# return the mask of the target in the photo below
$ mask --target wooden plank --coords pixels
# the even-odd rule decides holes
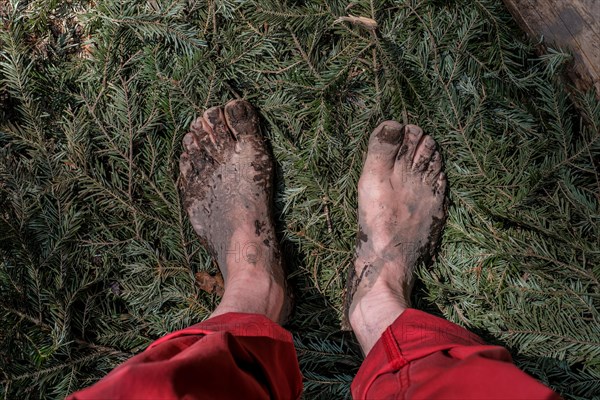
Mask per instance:
[[[507,7],[518,23],[533,40],[540,40],[543,36],[543,44],[569,50],[573,55],[573,62],[569,69],[569,76],[578,88],[585,90],[594,87],[598,96],[600,97],[600,0],[503,0]]]

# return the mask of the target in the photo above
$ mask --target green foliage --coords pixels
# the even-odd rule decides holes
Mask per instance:
[[[198,244],[182,210],[177,191],[177,163],[181,139],[192,118],[207,107],[241,95],[259,107],[279,168],[276,200],[282,237],[298,295],[298,308],[290,327],[296,338],[307,398],[345,398],[362,358],[351,335],[338,332],[342,292],[352,253],[356,224],[356,186],[369,133],[384,118],[419,124],[441,143],[451,188],[452,206],[441,252],[432,268],[420,270],[426,299],[448,319],[476,331],[489,341],[509,346],[520,366],[567,397],[588,398],[600,394],[600,262],[599,202],[600,106],[592,94],[569,95],[556,78],[568,57],[557,51],[537,59],[514,27],[505,9],[495,1],[270,1],[83,1],[35,0],[0,4],[0,286],[0,389],[4,398],[60,397],[89,384],[160,336],[204,319],[219,300],[195,288],[193,272],[214,269],[208,254]],[[338,19],[350,14],[377,20],[377,29]]]

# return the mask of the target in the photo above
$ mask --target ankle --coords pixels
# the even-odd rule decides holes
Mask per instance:
[[[367,355],[386,329],[409,307],[409,302],[406,296],[395,288],[399,285],[389,285],[385,280],[381,279],[374,286],[367,290],[359,287],[354,296],[349,312],[349,321],[365,355]]]
[[[259,314],[263,315],[276,322],[280,322],[282,312],[286,300],[283,282],[280,282],[274,277],[266,271],[247,271],[236,271],[236,273],[229,275],[225,282],[225,291],[220,303],[211,316],[212,317],[230,312]]]

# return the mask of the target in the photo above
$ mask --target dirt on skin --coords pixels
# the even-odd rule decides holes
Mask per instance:
[[[190,131],[184,138],[185,151],[180,158],[180,186],[184,205],[195,231],[218,263],[226,283],[228,269],[238,263],[264,267],[280,282],[285,282],[279,245],[275,237],[272,210],[273,180],[273,162],[263,137],[259,133],[258,116],[248,102],[238,100],[229,103],[224,107],[213,107],[192,123]],[[346,294],[344,327],[348,328],[348,311],[356,294],[369,289],[384,274],[386,281],[394,281],[409,293],[412,286],[412,271],[417,263],[430,260],[441,235],[446,217],[446,180],[441,168],[441,157],[432,138],[423,134],[417,126],[403,127],[396,122],[388,121],[379,126],[371,136],[368,153],[359,184],[359,227],[354,268],[350,269]],[[201,275],[203,287],[215,290],[214,282]]]
[[[212,107],[191,124],[190,131],[184,138],[184,151],[180,159],[180,188],[184,205],[193,227],[203,243],[209,250],[227,281],[227,270],[233,263],[242,262],[253,264],[264,261],[263,265],[273,265],[272,273],[281,279],[281,257],[273,226],[272,201],[273,160],[269,153],[264,139],[259,131],[259,119],[253,107],[247,101],[235,100],[222,107]],[[244,239],[234,240],[234,232],[241,230],[252,234],[237,236]]]
[[[416,265],[423,263],[428,264],[433,258],[443,231],[447,215],[446,179],[442,169],[441,156],[433,139],[422,133],[421,129],[413,125],[404,127],[395,121],[388,121],[381,124],[371,135],[367,157],[359,183],[359,216],[354,265],[349,270],[344,302],[343,330],[351,330],[349,315],[353,300],[360,288],[363,293],[371,288],[380,276],[398,286],[406,295],[411,293],[413,282],[413,271]]]

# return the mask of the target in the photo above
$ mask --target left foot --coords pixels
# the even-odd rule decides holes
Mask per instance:
[[[212,107],[191,124],[190,132],[185,135],[183,142],[185,150],[180,157],[180,184],[184,205],[194,229],[217,262],[224,278],[225,292],[221,302],[212,316],[233,312],[261,313],[278,322],[283,322],[286,316],[289,300],[285,292],[285,281],[279,246],[275,236],[272,207],[273,160],[259,131],[258,117],[253,107],[245,100],[230,101],[225,107]]]

